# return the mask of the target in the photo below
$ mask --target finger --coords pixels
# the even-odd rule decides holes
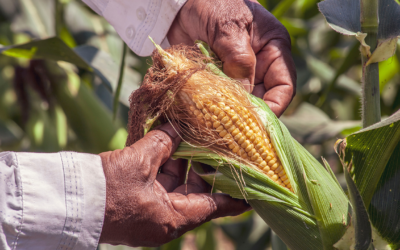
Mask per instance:
[[[259,84],[255,84],[252,94],[257,97],[263,99],[264,94],[265,96],[266,90],[264,84],[265,83],[257,83]]]
[[[156,180],[164,187],[167,192],[171,192],[179,186],[183,184],[185,180],[187,167],[187,160],[181,159],[174,160],[170,158],[162,165],[161,169],[161,173],[157,174]]]
[[[256,59],[254,52],[251,46],[251,41],[249,31],[251,29],[252,15],[247,6],[242,2],[236,7],[234,3],[230,4],[228,8],[232,8],[231,12],[239,16],[229,16],[230,21],[226,22],[219,20],[215,22],[210,22],[208,26],[208,30],[214,30],[213,37],[209,37],[210,44],[211,48],[221,60],[223,64],[223,70],[228,76],[241,81],[247,91],[251,92],[253,88],[254,83]]]
[[[169,157],[174,153],[178,146],[181,140],[180,136],[178,134],[172,126],[168,123],[159,127],[155,130],[151,131],[145,135],[142,139],[130,146],[134,151],[136,156],[139,158],[135,165],[138,167],[142,167],[141,171],[147,176],[151,176],[155,180],[159,167],[166,162]]]
[[[193,193],[211,193],[211,191],[212,187],[191,169],[189,171],[188,178],[186,184],[180,186],[176,188],[173,192],[176,193],[184,194],[185,195]]]
[[[181,225],[187,230],[190,230],[209,220],[221,217],[230,216],[235,216],[251,209],[251,207],[247,204],[245,200],[235,199],[225,194],[202,194],[194,193],[186,196],[175,193],[170,193],[169,196],[172,205],[175,211],[185,218],[185,225]]]
[[[296,72],[293,60],[290,53],[290,50],[285,47],[282,40],[272,40],[257,54],[257,64],[256,69],[257,73],[256,78],[258,79],[262,77],[266,93],[262,97],[274,113],[279,117],[288,106],[295,94]]]

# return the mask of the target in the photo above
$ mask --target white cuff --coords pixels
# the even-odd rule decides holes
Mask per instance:
[[[186,0],[149,0],[145,1],[141,0],[109,0],[108,4],[101,12],[105,19],[114,27],[117,32],[129,47],[131,49],[140,56],[149,56],[155,48],[154,46],[148,38],[150,35],[156,43],[161,44],[162,47],[169,47],[168,41],[166,38],[167,33],[175,17]],[[90,0],[94,2],[98,0]]]
[[[0,249],[57,249],[70,250],[74,249],[91,250],[96,249],[102,228],[104,218],[106,193],[105,188],[105,180],[100,157],[96,155],[84,154],[72,152],[65,152],[48,154],[34,153],[9,153],[0,153],[0,178],[2,170],[10,181],[0,192],[0,210],[4,210],[0,216],[0,220],[3,225],[3,219],[12,216],[13,220],[9,227],[0,226]]]

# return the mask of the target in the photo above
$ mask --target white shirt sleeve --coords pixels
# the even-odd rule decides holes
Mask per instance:
[[[150,35],[156,43],[161,44],[162,48],[170,47],[169,43],[166,37],[168,31],[175,17],[186,0],[82,0],[96,12],[104,17],[115,29],[120,36],[130,48],[139,56],[147,56],[151,54],[155,47],[148,38]]]
[[[105,186],[105,179],[100,156],[71,152],[64,152],[47,154],[39,153],[26,153],[0,152],[0,249],[9,250],[29,249],[34,250],[60,249],[65,250],[77,249],[82,250],[93,250],[97,248],[104,218],[106,193]]]

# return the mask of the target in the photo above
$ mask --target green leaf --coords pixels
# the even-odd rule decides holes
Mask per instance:
[[[345,35],[356,35],[357,32],[361,31],[360,18],[360,1],[344,0],[326,0],[319,3],[318,4],[319,9],[326,19],[330,27],[336,31]]]
[[[327,84],[332,81],[335,77],[335,70],[330,66],[321,60],[316,58],[311,55],[307,55],[306,58],[307,65],[310,71],[316,76],[322,80],[322,83]],[[360,84],[345,75],[338,76],[337,82],[335,86],[338,88],[348,91],[348,92],[358,96],[361,95],[361,88]]]
[[[15,57],[19,57],[31,59],[45,59],[57,61],[65,61],[76,65],[77,66],[92,71],[91,67],[78,55],[58,37],[54,37],[47,39],[34,41],[23,44],[4,47],[0,49],[0,53],[10,56]]]
[[[43,0],[39,1],[31,0],[18,0],[19,12],[18,18],[14,18],[13,27],[14,32],[23,32],[28,33],[32,35],[36,38],[46,38],[50,36],[54,36],[55,32],[54,25],[55,27],[54,10],[54,0]]]
[[[395,113],[395,114],[383,121],[366,128],[346,138],[345,163],[348,164],[352,161],[353,167],[350,172],[364,200],[365,205],[368,206],[374,193],[379,180],[395,148],[400,140],[400,111]]]
[[[399,211],[400,205],[400,181],[399,183],[400,175],[400,142],[394,150],[376,188],[369,207],[368,209],[372,223],[383,239],[390,243],[391,249],[400,249],[400,215]]]
[[[336,71],[335,75],[332,79],[327,85],[327,86],[324,91],[317,103],[316,106],[321,107],[324,103],[325,102],[328,95],[332,90],[336,83],[339,77],[343,74],[358,60],[359,50],[359,44],[356,42],[351,46],[350,50],[337,71]]]
[[[296,36],[305,35],[307,32],[307,28],[305,22],[300,19],[295,19],[281,17],[280,21],[285,27],[288,31],[291,37],[292,36]]]
[[[63,110],[71,128],[79,139],[80,146],[85,152],[96,153],[112,150],[123,147],[125,143],[127,134],[120,121],[114,122],[111,113],[97,97],[85,84],[81,84],[80,79],[69,65],[64,65],[62,69],[57,64],[48,63],[47,66],[49,75],[49,79],[54,89],[54,94]]]
[[[397,56],[393,56],[393,57],[388,59],[388,60],[380,62],[379,65],[380,85],[380,92],[381,94],[386,85],[394,76],[400,72],[400,64]]]
[[[285,244],[279,237],[279,236],[272,231],[271,242],[271,244],[272,250],[288,250],[287,246]]]
[[[13,48],[3,51],[3,54],[9,56],[19,58],[24,58],[29,59],[34,58],[32,57],[36,54],[37,48],[38,47],[32,47],[31,49]]]
[[[21,128],[14,122],[11,120],[4,120],[0,119],[0,147],[3,146],[16,143],[17,142],[23,137],[23,132]]]
[[[91,46],[84,45],[79,47],[75,48],[75,52],[80,56],[93,68],[96,75],[99,76],[102,81],[114,94],[118,87],[119,75],[120,67],[115,63],[110,55]],[[129,98],[132,92],[140,87],[140,85],[142,78],[140,74],[134,70],[130,68],[125,66],[122,84],[119,99],[123,104],[129,107]]]
[[[279,3],[271,12],[277,19],[280,19],[293,4],[296,1],[294,0],[284,0],[280,2]]]
[[[344,142],[346,146],[341,155],[344,159],[344,164],[350,167],[350,173],[363,199],[364,203],[368,208],[368,212],[372,223],[379,235],[392,246],[392,249],[398,249],[400,245],[400,215],[398,210],[400,197],[400,187],[396,178],[399,174],[400,167],[400,110],[390,117],[378,123],[364,129],[347,137]]]
[[[400,36],[400,7],[399,3],[394,0],[380,0],[378,10],[379,8],[379,16],[378,39],[381,40],[385,40],[390,38],[394,38]]]
[[[280,119],[287,127],[294,138],[303,144],[319,144],[340,134],[343,130],[356,128],[358,130],[361,124],[361,121],[335,121],[330,119],[323,111],[312,105],[307,103],[302,103],[292,115],[288,116],[284,115]]]
[[[395,53],[397,45],[397,37],[393,38],[391,38],[379,41],[377,46],[376,48],[368,60],[365,65],[367,66],[373,63],[384,61],[393,56]]]
[[[351,202],[353,206],[353,224],[355,228],[355,249],[366,250],[370,247],[372,240],[372,233],[371,226],[368,215],[367,211],[364,205],[363,200],[354,182],[349,173],[347,168],[344,167],[344,172],[348,189]]]

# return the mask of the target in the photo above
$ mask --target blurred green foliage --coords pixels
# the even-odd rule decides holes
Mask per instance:
[[[113,117],[113,93],[117,87],[124,44],[109,24],[78,0],[0,0],[0,80],[0,151],[12,150],[17,151],[48,152],[67,150],[95,153],[124,147],[127,132],[128,110],[126,101],[119,104],[115,119]],[[282,119],[294,137],[316,157],[324,156],[340,180],[344,180],[339,161],[333,149],[334,141],[360,129],[360,86],[361,69],[358,45],[352,38],[341,36],[329,28],[319,11],[315,0],[259,0],[261,4],[277,17],[289,32],[292,43],[292,53],[297,69],[297,94]],[[157,249],[269,249],[287,249],[255,213],[249,212],[237,217],[214,220]],[[388,116],[400,108],[400,52],[379,64],[382,116]],[[140,58],[129,50],[125,55],[125,64],[120,99],[127,100],[127,95],[138,86],[150,63],[149,58]],[[55,36],[50,47],[42,43],[38,45],[13,48],[5,51],[4,47],[26,43],[36,39],[47,39]],[[128,249],[124,247],[114,247],[103,245],[99,249]],[[40,57],[38,51],[44,49]],[[37,56],[29,60],[33,54]]]

